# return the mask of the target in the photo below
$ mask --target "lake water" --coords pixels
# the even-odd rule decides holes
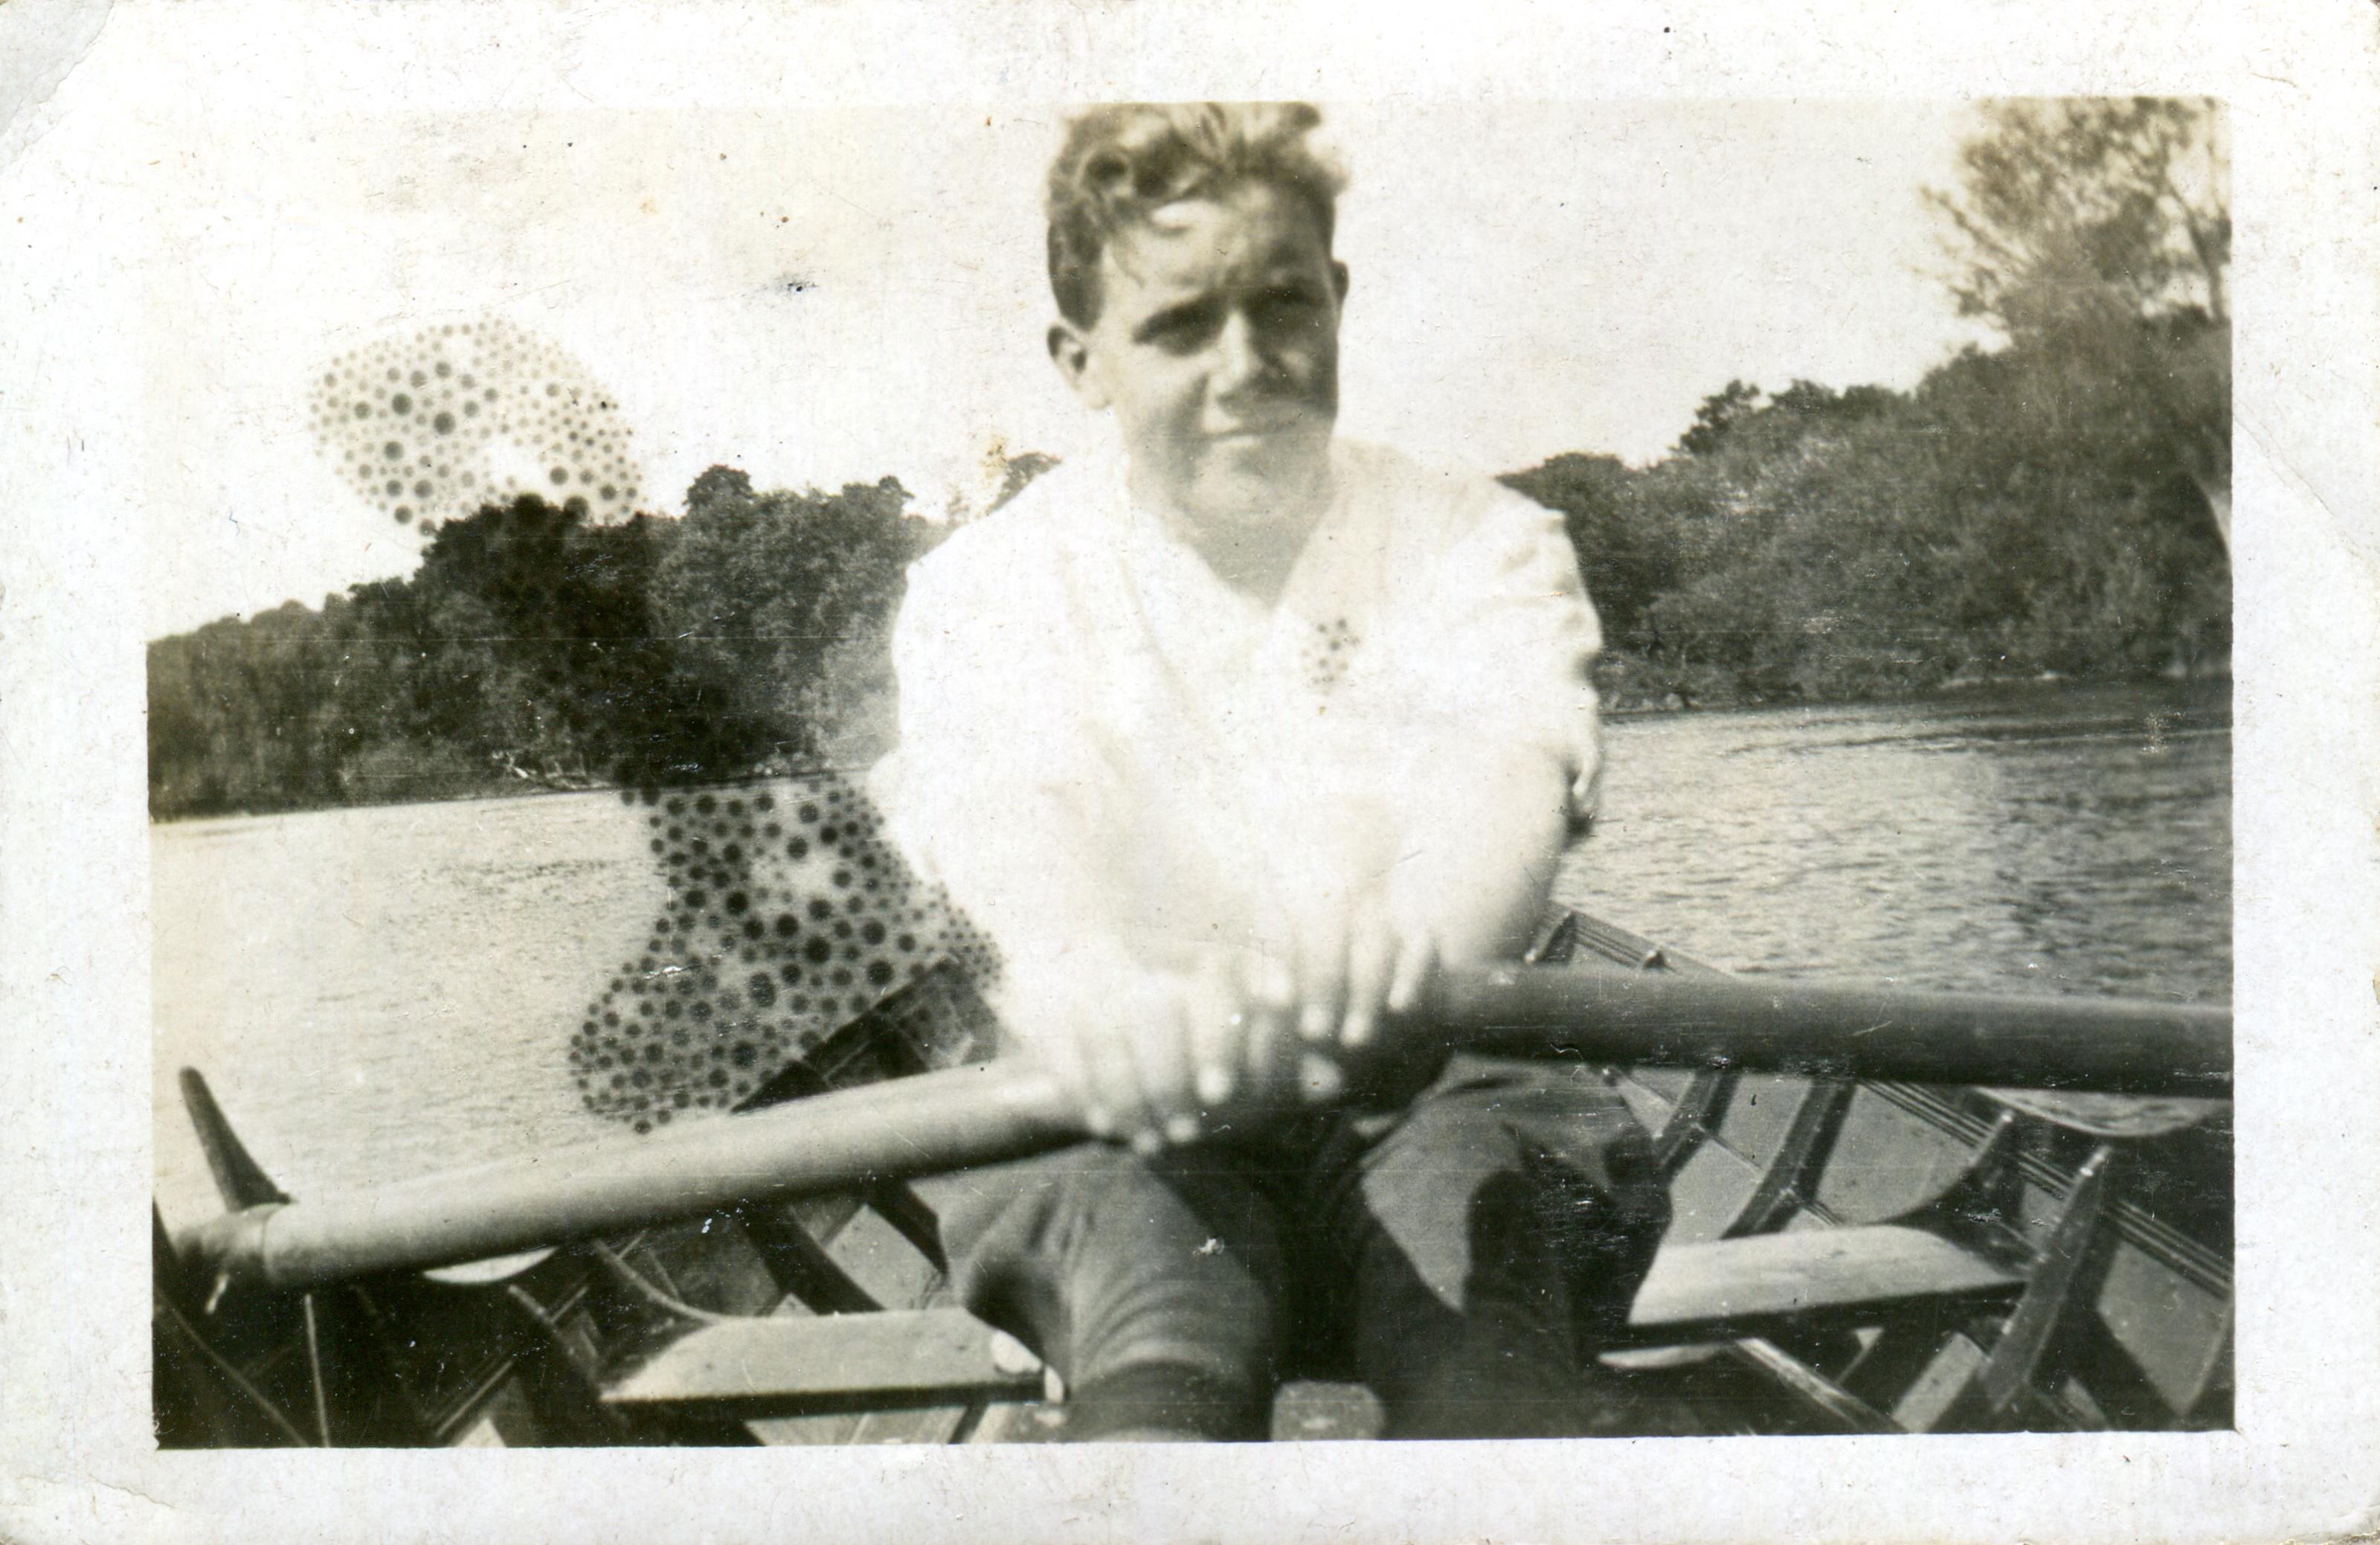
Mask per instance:
[[[2231,987],[2228,685],[1999,687],[1913,702],[1697,713],[1619,721],[1610,727],[1602,820],[1564,866],[1562,897],[1682,951],[1730,968],[1874,979],[1932,987],[2100,992],[2228,1002]],[[589,999],[642,947],[667,895],[638,809],[600,792],[188,822],[152,830],[158,1198],[176,1228],[217,1210],[173,1081],[178,1066],[199,1066],[260,1162],[298,1197],[540,1149],[615,1129],[582,1111],[565,1052]]]

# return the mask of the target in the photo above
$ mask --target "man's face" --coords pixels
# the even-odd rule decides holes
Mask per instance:
[[[1088,329],[1059,323],[1050,341],[1062,371],[1090,407],[1114,408],[1138,487],[1198,524],[1224,530],[1269,519],[1283,504],[1319,490],[1337,410],[1337,335],[1347,274],[1329,255],[1317,217],[1305,203],[1269,183],[1245,183],[1212,195],[1169,204],[1111,239],[1100,260],[1100,315]]]

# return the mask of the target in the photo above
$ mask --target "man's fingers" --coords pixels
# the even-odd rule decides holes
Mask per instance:
[[[1032,1052],[1083,1115],[1087,1128],[1096,1137],[1109,1137],[1115,1130],[1111,1114],[1102,1110],[1088,1073],[1084,1049],[1072,1025],[1041,1026],[1031,1042]]]
[[[1342,1045],[1351,1049],[1368,1045],[1377,1037],[1379,1016],[1387,998],[1399,944],[1386,919],[1369,907],[1357,920],[1348,942],[1345,1013],[1338,1033]]]
[[[1123,986],[1111,1002],[1084,1008],[1080,1039],[1095,1110],[1104,1118],[1108,1129],[1098,1135],[1129,1141],[1144,1151],[1161,1140],[1161,1114],[1154,1108],[1149,1095],[1154,1077],[1143,1069],[1154,1066],[1167,1040],[1179,1035],[1173,994],[1160,979],[1148,977]]]
[[[1178,990],[1154,994],[1134,1028],[1132,1041],[1148,1128],[1161,1142],[1188,1142],[1198,1137],[1192,1022],[1196,1012],[1191,992]],[[1146,1139],[1135,1138],[1136,1146],[1147,1147]]]
[[[1249,955],[1245,961],[1243,985],[1245,995],[1255,1004],[1287,1018],[1294,1010],[1297,999],[1297,981],[1284,932],[1281,948]]]
[[[1297,991],[1300,1006],[1298,1031],[1309,1041],[1326,1041],[1337,1035],[1345,1009],[1347,980],[1347,931],[1343,917],[1336,907],[1325,907],[1320,916],[1307,918],[1298,938]]]
[[[1434,935],[1425,932],[1403,941],[1384,1005],[1388,1014],[1401,1018],[1418,1012],[1438,971],[1439,954]]]
[[[1111,1139],[1132,1139],[1150,1125],[1142,1093],[1130,1032],[1123,1030],[1087,1032],[1083,1038],[1083,1069],[1089,1098],[1087,1116],[1095,1135]]]
[[[1232,980],[1233,971],[1230,960],[1219,955],[1207,961],[1190,985],[1187,999],[1189,1045],[1197,1102],[1210,1108],[1229,1101],[1239,1088],[1242,1075],[1242,1046],[1249,1021],[1245,1006],[1247,995]]]
[[[1242,1086],[1242,1072],[1232,1038],[1215,1033],[1197,1051],[1196,1094],[1202,1107],[1215,1108],[1230,1101]],[[1245,1015],[1234,1013],[1224,1018],[1218,1029],[1238,1030],[1245,1025]]]
[[[1249,1018],[1241,1043],[1245,1097],[1253,1106],[1277,1106],[1294,1101],[1297,1053],[1303,1045],[1294,1028],[1296,1001],[1293,978],[1285,961],[1265,956],[1252,966],[1244,1010]]]

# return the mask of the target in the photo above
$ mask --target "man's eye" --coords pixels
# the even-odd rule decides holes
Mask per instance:
[[[1173,350],[1187,350],[1198,347],[1214,331],[1215,318],[1205,310],[1190,310],[1159,317],[1152,321],[1143,331],[1144,340],[1160,347]]]
[[[1318,298],[1311,291],[1300,288],[1287,288],[1269,291],[1261,298],[1261,304],[1268,315],[1277,320],[1291,322],[1303,322],[1320,307]]]

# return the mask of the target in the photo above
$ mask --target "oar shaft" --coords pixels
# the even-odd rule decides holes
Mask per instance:
[[[704,1215],[738,1205],[842,1188],[873,1178],[938,1173],[1056,1147],[1083,1135],[1076,1115],[1049,1077],[1020,1063],[953,1069],[820,1096],[742,1115],[556,1148],[542,1154],[312,1200],[250,1208],[212,1220],[176,1240],[176,1252],[208,1271],[288,1291],[395,1269],[424,1269]]]
[[[1934,992],[1711,975],[1589,972],[1509,967],[1450,974],[1432,1007],[1433,1023],[1461,1044],[1527,1054],[1571,1052],[1592,1062],[1679,1066],[1730,1065],[1753,1070],[1916,1082],[1993,1085],[2156,1095],[2228,1097],[2232,1066],[2230,1011],[2226,1007],[2090,998]]]
[[[209,1271],[291,1290],[379,1271],[451,1264],[888,1177],[949,1171],[1054,1147],[1083,1136],[1076,1113],[1047,1076],[1020,1064],[949,1070],[821,1096],[746,1115],[556,1149],[535,1157],[320,1199],[251,1208],[213,1220],[176,1241],[178,1250]],[[1431,1006],[1431,1022],[1456,1044],[1528,1054],[1576,1054],[1595,1063],[1707,1065],[1918,1081],[2205,1095],[2228,1093],[2231,1018],[2225,1009],[2079,1000],[1919,993],[1718,978],[1500,967],[1449,974]]]

